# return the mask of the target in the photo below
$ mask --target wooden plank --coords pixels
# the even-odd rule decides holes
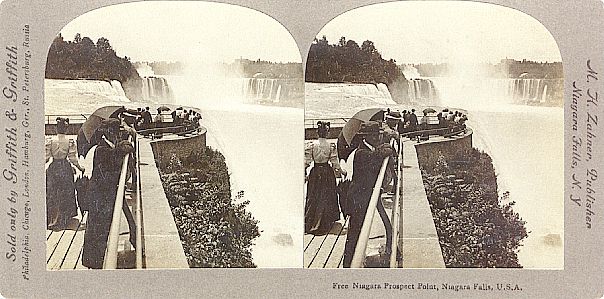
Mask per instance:
[[[335,245],[338,234],[329,234],[325,236],[325,239],[311,262],[308,267],[311,268],[323,268],[324,265],[329,257],[333,247]]]
[[[310,243],[311,243],[315,236],[311,234],[305,234],[304,237],[304,250],[306,250]]]
[[[49,261],[51,256],[55,250],[59,243],[64,232],[65,231],[58,231],[52,233],[47,241],[47,245],[46,254],[47,262]]]
[[[60,269],[60,266],[63,262],[64,258],[68,251],[72,243],[72,240],[76,232],[77,231],[71,230],[65,230],[61,238],[50,258],[47,262],[47,270],[56,270]]]
[[[87,270],[88,268],[82,265],[81,259],[82,255],[82,248],[81,248],[79,253],[78,258],[75,264],[74,269],[77,270]]]
[[[341,263],[343,258],[346,240],[347,236],[345,232],[347,231],[348,219],[347,218],[341,230],[336,238],[335,243],[332,247],[332,250],[328,256],[324,264],[323,263],[323,268],[337,268],[341,267]]]
[[[304,262],[305,268],[308,268],[321,246],[321,245],[327,236],[316,236],[313,241],[309,244],[308,248],[305,250],[304,255]]]
[[[323,267],[326,268],[341,268],[342,266],[342,261],[344,254],[346,240],[346,236],[347,235],[343,234],[338,237],[333,247],[333,251],[327,260]]]
[[[79,262],[84,239],[85,230],[83,227],[86,222],[88,214],[86,213],[84,216],[79,228],[74,234],[72,239],[71,244],[63,260],[61,265],[59,265],[59,269],[67,269],[71,270],[76,268],[76,264]]]

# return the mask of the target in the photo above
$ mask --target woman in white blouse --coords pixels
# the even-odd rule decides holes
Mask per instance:
[[[323,234],[328,232],[335,221],[340,220],[340,214],[336,186],[336,176],[346,175],[346,172],[341,169],[338,160],[336,145],[326,140],[330,125],[330,122],[324,122],[318,121],[317,128],[319,139],[307,145],[305,149],[305,170],[313,162],[313,166],[308,176],[308,180],[305,209],[305,232],[313,234]]]
[[[66,138],[65,134],[69,124],[69,119],[65,118],[57,118],[57,137],[46,143],[46,161],[52,160],[46,171],[46,188],[47,218],[47,229],[60,230],[66,229],[69,224],[71,219],[77,215],[77,210],[74,181],[74,175],[73,166],[83,172],[85,169],[78,163],[76,144],[72,139]]]

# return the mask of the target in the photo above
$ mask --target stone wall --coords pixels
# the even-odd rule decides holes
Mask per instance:
[[[438,141],[430,142],[430,141],[415,145],[420,166],[427,169],[433,167],[441,154],[446,157],[450,157],[458,153],[472,148],[472,137],[473,131],[468,127],[466,132],[463,136],[457,137],[453,137],[448,140],[442,140],[440,137]]]
[[[152,141],[151,144],[156,161],[169,161],[174,153],[179,159],[185,159],[194,151],[200,152],[205,150],[206,144],[206,138],[207,128],[200,128],[199,134],[194,136],[180,136],[170,135],[163,138]]]

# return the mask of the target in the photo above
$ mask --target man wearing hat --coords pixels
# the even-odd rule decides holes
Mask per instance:
[[[371,121],[362,124],[357,136],[360,140],[360,144],[356,152],[353,164],[353,175],[349,193],[351,207],[350,217],[345,247],[343,267],[350,268],[353,257],[370,199],[384,158],[393,155],[394,152],[390,145],[382,142],[383,131],[382,131],[379,123]]]
[[[103,267],[105,252],[113,214],[113,210],[119,182],[122,162],[125,156],[134,151],[132,144],[125,140],[119,141],[120,120],[112,118],[103,120],[96,132],[98,145],[94,152],[93,168],[89,186],[89,193],[91,197],[82,253],[82,264],[87,267],[99,269]],[[133,218],[126,204],[124,210],[130,229],[130,238],[132,244],[135,239],[135,232]]]

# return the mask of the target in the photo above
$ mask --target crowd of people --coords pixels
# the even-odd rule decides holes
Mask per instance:
[[[402,134],[410,138],[417,138],[419,141],[428,139],[430,135],[440,135],[445,136],[465,130],[466,127],[467,115],[460,111],[451,111],[447,108],[437,113],[435,109],[427,109],[423,110],[423,115],[418,119],[415,109],[407,110],[400,112],[387,110],[386,119],[390,119],[389,126],[396,127],[399,134]],[[432,133],[428,132],[414,134],[418,131],[432,131]]]
[[[397,165],[398,153],[402,150],[400,140],[404,137],[420,141],[428,139],[430,135],[448,136],[465,130],[466,115],[462,112],[445,109],[438,113],[432,109],[423,110],[423,116],[418,120],[415,110],[392,111],[389,109],[369,120],[362,122],[360,127],[350,142],[341,133],[336,144],[326,141],[331,123],[320,121],[317,124],[318,139],[306,145],[305,158],[306,170],[312,163],[313,167],[307,175],[307,188],[305,208],[305,233],[318,235],[328,233],[334,223],[343,217],[349,217],[347,236],[344,255],[343,266],[350,267],[354,252],[373,190],[384,158],[389,157],[381,192],[393,193],[396,189]],[[386,239],[385,254],[389,255],[392,238],[391,224],[380,196],[376,207],[386,231]],[[351,175],[347,175],[347,171],[340,166],[341,160],[352,166]]]
[[[150,107],[138,108],[136,111],[132,110],[128,110],[129,117],[127,119],[128,124],[139,130],[150,129],[156,127],[158,123],[163,123],[167,122],[167,116],[170,115],[173,125],[194,125],[199,126],[199,123],[202,118],[200,113],[192,109],[185,109],[182,107],[177,108],[168,113],[171,109],[165,106],[156,107],[156,113],[154,117],[150,111]]]

